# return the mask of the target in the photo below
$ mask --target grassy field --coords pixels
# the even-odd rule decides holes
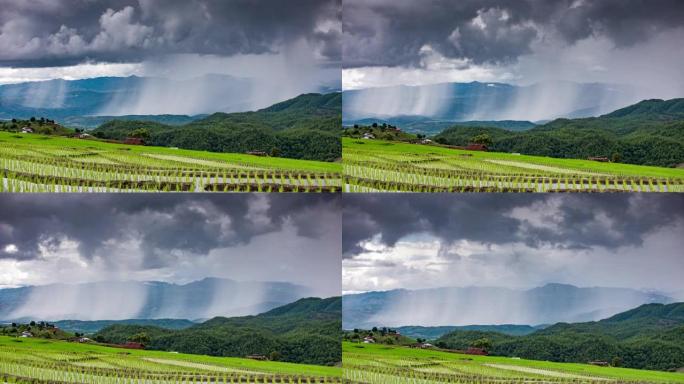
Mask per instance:
[[[0,132],[0,171],[2,175],[0,191],[11,192],[97,192],[146,191],[171,192],[176,191],[239,192],[339,192],[341,188],[341,164],[291,159],[255,156],[243,154],[217,153],[157,147],[116,144],[93,140],[87,140],[38,135]]]
[[[15,338],[0,336],[0,383],[36,384],[49,383],[157,384],[176,383],[190,384],[213,383],[341,383],[341,368],[241,359],[179,354],[174,353],[114,348],[95,345],[26,338]]]
[[[684,383],[684,373],[665,372],[609,367],[600,367],[587,364],[545,362],[501,357],[466,355],[430,350],[413,349],[405,347],[394,347],[383,345],[363,344],[344,342],[343,347],[343,356],[344,378],[350,383],[381,384],[405,384],[468,383],[486,384],[551,383],[566,384],[581,383]]]
[[[684,169],[655,167],[572,159],[562,159],[501,153],[461,150],[431,145],[412,144],[374,140],[343,138],[343,152],[344,192],[406,191],[411,192],[579,192],[591,191],[604,192],[684,192]]]

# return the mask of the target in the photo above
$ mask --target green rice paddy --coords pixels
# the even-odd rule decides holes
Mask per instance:
[[[462,150],[433,145],[412,144],[374,140],[343,138],[343,158],[344,192],[379,192],[383,191],[416,192],[684,192],[684,169],[656,167],[575,159],[563,159],[502,153]]]

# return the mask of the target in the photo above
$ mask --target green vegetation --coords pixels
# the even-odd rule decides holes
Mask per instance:
[[[67,192],[172,191],[243,192],[274,192],[285,191],[338,192],[341,187],[340,173],[341,165],[334,163],[238,154],[217,153],[158,147],[109,143],[97,140],[68,138],[51,135],[23,134],[0,132],[0,192]]]
[[[183,330],[170,330],[152,326],[114,325],[104,329],[95,335],[94,339],[100,342],[119,344],[132,341],[140,343],[143,337],[150,338],[143,343],[149,349],[218,356],[244,357],[251,355],[262,355],[272,360],[323,365],[335,365],[341,361],[340,341],[341,337],[341,297],[325,299],[303,299],[259,315],[231,318],[218,317]]]
[[[423,192],[516,192],[643,191],[683,192],[684,188],[684,169],[654,167],[574,159],[566,159],[458,149],[435,145],[422,145],[391,141],[356,139],[343,136],[343,166],[346,192],[400,191]]]
[[[496,332],[511,335],[518,336],[530,334],[544,327],[537,326],[506,324],[501,325],[479,325],[457,326],[404,326],[395,328],[402,334],[409,337],[427,339],[429,340],[438,338],[443,335],[457,330],[488,331]]]
[[[216,152],[245,153],[251,151],[260,151],[275,157],[324,161],[335,161],[341,157],[340,133],[341,129],[341,95],[339,93],[323,94],[305,94],[297,97],[254,112],[226,113],[217,113],[183,125],[170,125],[148,121],[113,120],[103,124],[91,133],[97,137],[105,139],[123,140],[128,137],[132,137],[134,132],[146,134],[145,142],[150,145]]]
[[[74,133],[74,131],[64,127],[52,120],[41,117],[37,118],[33,117],[27,120],[15,119],[0,121],[0,131],[17,133],[21,133],[23,131],[29,131],[36,134],[53,135],[69,135]]]
[[[658,370],[674,370],[684,367],[684,303],[666,304],[648,304],[597,322],[591,322],[571,324],[559,323],[526,336],[512,336],[494,332],[472,331],[456,331],[440,337],[435,344],[440,347],[450,349],[463,349],[473,345],[476,340],[487,339],[491,342],[490,353],[495,355],[564,362],[577,362],[600,361],[610,362],[625,367]]]
[[[489,149],[494,151],[563,158],[585,159],[589,157],[605,157],[614,162],[632,164],[671,167],[684,163],[684,99],[665,100],[646,100],[636,104],[599,117],[575,119],[558,119],[543,125],[521,132],[517,132],[489,126],[473,126],[455,125],[436,135],[433,139],[439,143],[462,147],[472,142],[473,137],[483,134],[490,135],[492,142]]]
[[[355,329],[351,331],[344,332],[343,339],[344,341],[361,342],[365,339],[372,339],[374,343],[389,345],[410,345],[423,340],[419,339],[417,340],[405,336],[393,329],[389,328],[377,328],[377,327],[370,330]]]
[[[128,319],[126,320],[99,320],[91,321],[69,320],[58,321],[54,322],[56,326],[65,331],[72,332],[76,332],[86,334],[91,334],[99,331],[104,328],[117,324],[140,325],[150,325],[162,328],[171,329],[183,329],[197,324],[189,320],[179,319]]]
[[[21,337],[22,335],[47,339],[59,339],[63,340],[75,336],[61,329],[54,324],[43,322],[37,322],[33,321],[25,324],[19,323],[13,323],[5,325],[0,325],[0,335],[4,336]]]
[[[76,383],[81,384],[123,384],[144,383],[148,384],[207,383],[341,383],[341,369],[340,368],[235,358],[203,356],[164,352],[106,347],[89,343],[79,343],[31,338],[20,338],[0,336],[0,382],[16,384]]]
[[[364,344],[343,342],[343,353],[344,377],[348,383],[380,384],[422,384],[459,383],[498,384],[531,382],[560,383],[684,383],[684,374],[680,373],[640,370],[625,368],[595,366],[587,364],[547,362],[521,359],[517,358],[469,355],[428,349],[421,349],[372,344]]]

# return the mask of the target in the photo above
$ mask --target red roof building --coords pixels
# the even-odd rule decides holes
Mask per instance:
[[[482,144],[480,144],[472,143],[465,147],[465,150],[478,151],[488,151],[488,147],[486,145]]]

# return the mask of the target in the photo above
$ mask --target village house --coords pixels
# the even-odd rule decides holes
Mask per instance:
[[[487,146],[483,144],[471,143],[472,144],[468,144],[465,148],[466,150],[475,151],[488,151],[488,147]]]
[[[22,128],[22,133],[33,133],[34,131],[33,129],[27,126],[26,126]]]
[[[421,144],[428,144],[432,143],[432,140],[428,139],[422,139],[421,142]]]
[[[488,355],[488,351],[482,348],[470,347],[465,351],[466,354],[477,355],[481,355],[485,356]]]
[[[20,337],[24,338],[28,338],[33,337],[33,334],[31,332],[27,331],[23,331]]]
[[[124,144],[133,145],[144,145],[144,141],[140,138],[128,137],[124,140]]]
[[[245,153],[249,155],[260,156],[268,156],[267,152],[254,150],[252,151],[248,151]]]
[[[86,133],[81,133],[77,135],[77,138],[84,139],[86,139],[92,137],[90,134]]]
[[[363,338],[363,343],[369,344],[370,343],[375,343],[375,339],[371,336],[367,336]]]
[[[265,361],[269,359],[266,356],[262,355],[249,355],[245,357],[252,360]]]
[[[610,365],[608,362],[604,361],[590,361],[588,364],[597,366],[606,367]]]
[[[364,139],[375,139],[375,136],[371,133],[364,133],[363,138]]]
[[[597,156],[591,156],[587,158],[589,160],[601,162],[607,162],[611,161],[607,158],[609,157]]]

